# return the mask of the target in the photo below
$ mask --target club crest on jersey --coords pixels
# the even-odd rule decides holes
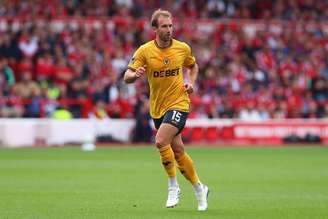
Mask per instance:
[[[163,61],[164,64],[167,65],[171,62],[169,60],[166,56]]]

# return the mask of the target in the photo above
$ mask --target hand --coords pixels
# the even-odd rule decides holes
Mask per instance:
[[[135,77],[138,78],[139,78],[145,73],[146,69],[146,65],[145,65],[141,67],[138,67],[135,72]]]
[[[186,92],[189,94],[193,93],[194,91],[193,85],[190,83],[185,83],[184,87]]]

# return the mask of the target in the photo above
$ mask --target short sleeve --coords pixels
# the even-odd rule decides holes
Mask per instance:
[[[191,49],[189,45],[185,44],[186,46],[186,57],[183,65],[186,67],[190,68],[191,67],[195,65],[196,60],[191,51]]]
[[[146,63],[144,54],[143,49],[143,47],[139,47],[135,52],[128,65],[128,68],[133,70],[137,69],[137,68],[145,65]]]

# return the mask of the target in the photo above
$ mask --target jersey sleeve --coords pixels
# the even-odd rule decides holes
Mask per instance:
[[[196,60],[191,51],[191,49],[189,45],[185,44],[186,46],[186,57],[183,65],[188,68],[189,68],[195,65],[196,61]]]
[[[143,47],[139,47],[135,52],[128,65],[128,68],[134,70],[135,70],[139,67],[144,66],[146,64],[144,52]]]

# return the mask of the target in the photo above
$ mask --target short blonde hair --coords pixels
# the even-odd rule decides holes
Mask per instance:
[[[158,27],[158,18],[161,16],[172,18],[172,14],[168,11],[167,10],[157,9],[158,10],[154,11],[151,17],[151,26],[154,27]]]

